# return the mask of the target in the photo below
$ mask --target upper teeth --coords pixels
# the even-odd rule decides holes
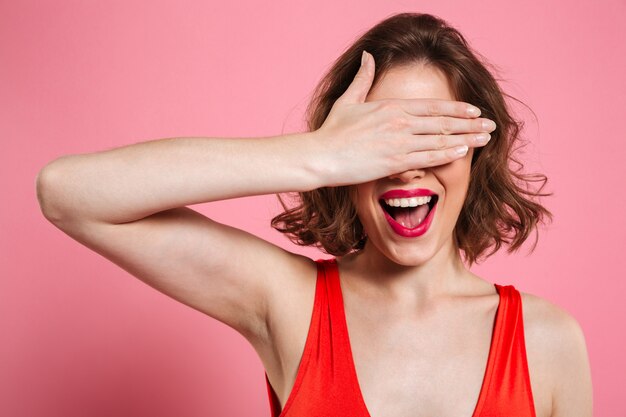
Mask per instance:
[[[398,207],[417,207],[415,206],[426,204],[432,200],[432,196],[424,196],[420,197],[408,198],[388,199],[384,199],[385,203],[391,206]]]

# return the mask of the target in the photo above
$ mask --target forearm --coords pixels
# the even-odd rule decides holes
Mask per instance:
[[[89,219],[113,223],[133,221],[164,210],[200,203],[240,197],[294,191],[308,191],[321,186],[321,175],[315,160],[314,141],[310,132],[259,138],[171,138],[148,141],[99,152],[64,156],[53,161],[44,167],[37,178],[37,192],[43,211],[51,218]]]

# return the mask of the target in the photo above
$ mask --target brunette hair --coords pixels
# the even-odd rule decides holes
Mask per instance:
[[[322,125],[336,100],[344,93],[359,69],[362,49],[373,55],[377,66],[372,89],[383,74],[393,67],[415,63],[424,63],[440,69],[446,74],[456,100],[470,103],[480,108],[481,116],[495,121],[497,126],[488,145],[474,148],[471,164],[471,178],[465,201],[454,229],[454,243],[462,250],[469,265],[481,262],[481,257],[488,248],[495,247],[485,258],[498,251],[503,243],[509,244],[508,253],[517,250],[546,215],[552,221],[552,213],[530,197],[553,195],[540,192],[548,181],[544,174],[522,174],[523,164],[513,156],[514,145],[519,141],[524,122],[513,118],[504,97],[515,99],[502,91],[496,80],[485,66],[492,66],[477,52],[473,51],[461,33],[440,18],[429,14],[401,13],[386,18],[364,34],[338,58],[316,87],[306,112],[306,120],[310,131],[315,131]],[[271,227],[288,236],[293,243],[303,246],[313,245],[334,256],[341,256],[364,248],[367,236],[357,214],[353,202],[355,187],[351,186],[323,187],[310,191],[296,193],[296,207],[288,208],[280,195],[276,194],[285,211],[271,219]],[[532,191],[526,186],[535,181],[543,182],[538,191]],[[520,168],[514,171],[509,165],[510,160]],[[539,232],[531,250],[535,250]]]

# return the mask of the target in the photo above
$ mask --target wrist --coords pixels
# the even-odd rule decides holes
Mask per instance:
[[[318,131],[308,131],[306,132],[298,133],[299,138],[299,150],[305,177],[309,178],[309,187],[308,191],[330,185],[331,181],[329,180],[330,172],[332,165],[328,158],[325,146],[325,142]]]

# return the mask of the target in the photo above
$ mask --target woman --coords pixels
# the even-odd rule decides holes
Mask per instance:
[[[39,174],[36,187],[43,214],[61,230],[156,289],[234,328],[252,344],[264,364],[272,416],[486,416],[591,417],[591,382],[584,337],[576,319],[550,302],[506,285],[493,284],[469,271],[460,256],[471,266],[491,246],[496,252],[504,241],[515,251],[549,211],[526,197],[543,195],[523,188],[528,179],[507,166],[521,126],[511,116],[495,79],[471,50],[460,33],[435,16],[405,12],[386,19],[367,32],[339,58],[319,86],[309,109],[309,132],[261,138],[175,138],[150,141],[96,153],[64,156],[48,164]],[[272,220],[272,225],[300,245],[316,245],[335,257],[315,260],[290,252],[239,229],[216,222],[185,206],[237,197],[297,191],[300,204],[286,211]]]

